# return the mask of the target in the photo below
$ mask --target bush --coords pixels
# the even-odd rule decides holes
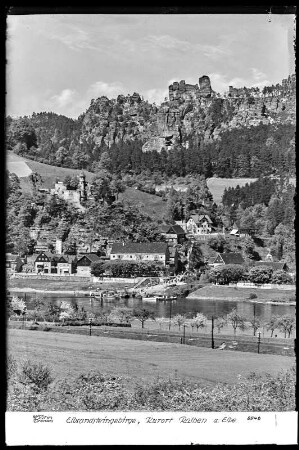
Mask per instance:
[[[37,325],[31,325],[31,327],[30,325],[28,329],[31,330],[38,330],[39,328],[39,326]]]
[[[135,387],[128,387],[127,380],[123,378],[97,372],[92,372],[81,375],[75,379],[65,379],[54,383],[49,369],[45,366],[27,361],[23,365],[19,374],[19,383],[16,382],[16,378],[9,380],[7,410],[14,411],[156,411],[250,411],[254,412],[263,411],[295,411],[295,396],[296,374],[295,367],[274,376],[268,374],[262,376],[254,373],[247,377],[239,376],[235,384],[220,383],[214,387],[203,387],[187,380],[159,379],[152,382],[145,382]]]
[[[20,378],[19,378],[21,383],[31,385],[40,390],[46,390],[52,382],[54,380],[52,376],[51,371],[48,367],[40,363],[35,363],[30,360],[28,360],[23,363],[21,367]]]
[[[6,365],[6,370],[7,378],[8,380],[16,374],[17,368],[17,364],[16,360],[11,356],[13,355],[9,355],[7,356]]]
[[[46,325],[44,325],[40,327],[41,332],[42,331],[45,331],[46,332],[51,330],[52,328]]]
[[[250,293],[248,298],[251,299],[256,299],[257,298],[257,294],[253,293]]]

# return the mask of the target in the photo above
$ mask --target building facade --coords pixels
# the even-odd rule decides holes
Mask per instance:
[[[114,243],[111,250],[110,255],[110,260],[119,260],[141,262],[155,262],[163,264],[165,267],[169,262],[170,255],[169,250],[167,243],[159,242],[153,243]]]
[[[191,215],[188,221],[186,226],[188,232],[194,235],[209,234],[212,232],[212,221],[208,215],[204,215],[194,214],[192,215]]]

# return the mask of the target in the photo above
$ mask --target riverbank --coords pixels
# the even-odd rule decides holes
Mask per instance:
[[[296,305],[295,296],[296,292],[295,288],[288,291],[276,289],[265,289],[257,288],[251,289],[239,287],[233,287],[218,285],[209,285],[195,291],[188,295],[187,299],[202,300],[209,300],[242,301],[248,301],[256,303],[291,305]],[[253,294],[256,297],[252,298]]]
[[[126,288],[127,284],[123,282],[115,283],[117,282],[100,282],[94,283],[90,280],[84,281],[68,281],[70,280],[62,281],[53,280],[11,279],[7,281],[7,290],[11,292],[38,293],[51,293],[55,294],[60,293],[74,295],[74,293],[81,294],[89,294],[90,291],[99,288],[105,290]]]

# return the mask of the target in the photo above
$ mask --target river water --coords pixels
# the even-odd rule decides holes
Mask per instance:
[[[59,305],[63,300],[74,306],[76,305],[80,311],[82,307],[86,311],[91,311],[98,314],[102,311],[108,311],[116,307],[127,307],[131,309],[141,307],[154,312],[156,317],[164,317],[169,318],[170,313],[172,317],[177,314],[185,314],[191,317],[198,312],[203,313],[209,320],[212,316],[217,317],[226,315],[235,307],[238,313],[248,319],[252,318],[254,314],[254,303],[247,301],[206,300],[194,299],[189,299],[182,297],[172,302],[166,301],[147,302],[143,300],[135,298],[131,298],[109,301],[105,301],[88,297],[71,296],[62,294],[57,295],[49,294],[43,294],[43,300],[45,303],[44,310],[50,303]],[[289,305],[280,305],[255,303],[255,313],[256,317],[263,321],[267,321],[274,315],[282,315],[286,314],[295,315],[295,306]],[[33,309],[33,302],[35,298],[35,294],[23,294],[19,293],[18,296],[24,298],[27,305],[28,310]]]

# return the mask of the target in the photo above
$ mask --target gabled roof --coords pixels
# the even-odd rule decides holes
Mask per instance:
[[[78,263],[85,257],[91,262],[101,261],[99,260],[101,260],[99,256],[95,254],[84,254],[86,255],[82,255],[78,260],[77,263]]]
[[[180,225],[162,225],[160,228],[161,232],[168,234],[172,234],[183,235],[181,234],[185,235],[185,231],[183,229]]]
[[[161,242],[154,242],[152,243],[114,243],[112,246],[111,254],[138,253],[158,253],[165,254],[167,250],[168,246],[167,243]]]
[[[270,267],[274,270],[284,270],[287,266],[288,265],[284,262],[280,262],[264,261],[255,261],[255,266]]]
[[[205,214],[203,215],[196,214],[192,214],[190,217],[190,219],[192,218],[196,224],[197,223],[198,223],[205,219],[206,220],[210,223],[212,223],[212,221],[209,216]]]
[[[241,253],[227,252],[229,253],[219,253],[220,256],[225,264],[242,264],[245,262]]]

